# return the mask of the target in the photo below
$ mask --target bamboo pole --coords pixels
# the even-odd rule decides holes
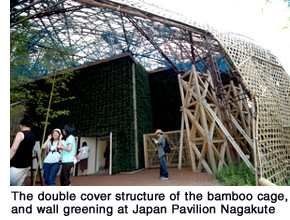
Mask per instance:
[[[260,178],[259,180],[259,184],[262,186],[278,186],[274,184],[270,181],[264,178]]]
[[[184,118],[186,127],[188,142],[188,143],[190,154],[192,170],[195,172],[196,172],[195,155],[192,148],[190,138],[190,129],[188,121],[188,118],[186,112],[184,111],[185,101],[184,101],[185,99],[183,91],[183,89],[181,81],[181,76],[179,73],[178,78],[178,79],[180,91],[182,103],[183,113]]]
[[[258,166],[258,162],[257,145],[258,139],[257,138],[258,125],[257,110],[256,106],[257,102],[256,101],[254,96],[252,99],[252,105],[253,123],[253,131],[252,129],[253,137],[253,146],[254,162],[255,170],[256,170],[255,174],[255,178],[256,186],[260,185],[259,184],[259,179]]]
[[[49,114],[50,109],[52,100],[53,94],[55,83],[56,75],[57,75],[56,73],[58,72],[55,72],[53,80],[52,88],[51,90],[49,102],[47,111],[45,123],[43,135],[42,140],[40,147],[40,152],[37,165],[36,169],[35,178],[34,176],[33,186],[35,186],[37,174],[40,161],[39,157],[40,158],[41,158],[42,152],[42,147],[44,143],[46,131],[48,122]]]
[[[237,144],[228,131],[220,120],[212,110],[208,104],[204,101],[203,102],[203,103],[209,113],[215,118],[217,123],[220,127],[221,129],[224,133],[226,137],[231,143],[239,155],[250,169],[254,171],[255,171],[255,169],[250,162],[246,157]]]
[[[195,87],[196,93],[198,97],[197,100],[199,103],[201,120],[201,124],[204,130],[204,136],[206,139],[203,146],[201,156],[203,158],[201,158],[203,161],[206,151],[207,151],[210,164],[213,171],[217,170],[216,169],[216,166],[215,159],[212,147],[212,141],[209,135],[208,125],[205,111],[204,106],[202,101],[203,99],[200,89],[199,83],[198,80],[198,76],[196,71],[194,67],[193,68],[193,82]]]
[[[122,4],[111,2],[103,2],[88,0],[72,0],[74,1],[97,7],[105,8],[122,13],[140,17],[143,18],[148,19],[162,23],[170,26],[174,26],[182,29],[188,31],[195,33],[209,35],[207,36],[211,36],[213,35],[209,32],[205,30],[195,27],[193,27],[187,24],[183,23],[157,15],[135,8],[134,9],[129,6]]]
[[[182,111],[181,127],[180,138],[179,154],[179,160],[178,169],[181,170],[182,166],[182,158],[183,144],[184,128],[184,115]]]

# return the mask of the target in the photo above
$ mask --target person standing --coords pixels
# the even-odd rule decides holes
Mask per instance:
[[[21,186],[32,164],[32,151],[34,147],[36,140],[35,134],[31,131],[32,123],[33,123],[33,119],[29,118],[25,118],[20,121],[20,125],[19,126],[20,130],[16,135],[12,145],[10,149],[10,185],[13,186]]]
[[[70,178],[70,174],[71,170],[74,165],[75,157],[75,138],[73,135],[75,128],[72,124],[68,124],[64,126],[63,131],[64,136],[66,136],[65,144],[63,145],[59,143],[57,148],[58,150],[62,150],[62,166],[60,178],[61,186],[69,186],[71,185]]]
[[[44,144],[43,143],[42,149],[47,149],[48,153],[44,161],[43,167],[45,180],[45,184],[48,186],[54,186],[55,184],[55,180],[61,164],[61,159],[62,155],[60,150],[57,150],[58,143],[61,142],[61,145],[65,145],[64,139],[63,141],[61,131],[60,129],[54,129],[52,133],[48,136],[48,138]]]
[[[110,152],[110,148],[111,147],[107,146],[104,153],[105,163],[105,167],[103,168],[108,169],[109,167],[109,162]]]
[[[166,158],[164,149],[165,143],[165,139],[163,135],[163,131],[159,129],[157,129],[155,133],[156,137],[157,135],[158,140],[157,141],[154,137],[152,140],[154,143],[158,145],[158,150],[157,148],[158,154],[158,155],[160,162],[160,179],[163,180],[168,180],[169,178],[169,176],[166,164]]]
[[[86,175],[88,165],[88,161],[89,153],[90,149],[88,145],[87,147],[87,142],[83,142],[82,145],[81,149],[78,150],[81,151],[80,162],[79,160],[80,164],[80,175],[81,177],[83,171],[84,175],[85,177]]]

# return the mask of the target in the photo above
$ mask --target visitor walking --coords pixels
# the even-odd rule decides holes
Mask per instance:
[[[62,156],[61,151],[57,149],[57,146],[60,145],[64,146],[65,142],[62,138],[61,130],[59,129],[54,129],[53,131],[48,137],[45,143],[43,144],[42,149],[47,149],[48,154],[45,158],[43,168],[44,172],[45,184],[48,186],[54,186],[55,184],[55,180],[58,172],[60,168]]]
[[[60,178],[61,186],[67,186],[71,185],[70,179],[70,175],[72,167],[74,166],[75,156],[75,138],[73,135],[75,128],[73,125],[69,124],[68,124],[64,126],[63,130],[63,134],[66,138],[65,143],[64,145],[58,145],[57,149],[60,150],[62,150],[62,166]]]
[[[31,130],[33,119],[29,118],[25,118],[20,121],[20,125],[19,126],[20,130],[16,135],[12,145],[10,149],[10,185],[13,186],[21,186],[31,166],[32,162],[32,151],[34,147],[36,140],[34,133]]]
[[[158,155],[160,162],[160,179],[163,180],[168,180],[169,178],[168,172],[166,164],[166,160],[164,148],[165,144],[165,139],[163,135],[163,131],[159,129],[157,129],[155,133],[156,137],[157,135],[158,140],[157,141],[154,137],[152,140],[154,143],[158,145],[158,150],[157,148],[158,154]]]
[[[80,165],[80,175],[81,177],[83,171],[84,175],[85,177],[86,175],[88,165],[88,161],[89,153],[90,149],[88,145],[87,147],[87,142],[83,142],[81,148],[79,150],[79,155],[78,153],[79,158],[78,161]]]

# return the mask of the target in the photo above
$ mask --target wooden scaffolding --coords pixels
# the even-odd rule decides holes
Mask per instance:
[[[212,173],[216,170],[228,165],[233,156],[242,159],[251,170],[256,171],[250,160],[249,162],[250,157],[254,157],[254,148],[251,137],[251,131],[252,121],[247,96],[240,85],[235,85],[233,81],[228,85],[223,88],[230,111],[230,123],[232,123],[234,129],[235,137],[231,135],[232,131],[229,131],[225,126],[222,120],[221,108],[218,104],[219,100],[216,95],[211,76],[209,73],[198,73],[194,67],[184,75],[178,77],[182,102],[183,119],[185,124],[189,148],[192,170],[200,172],[204,169],[209,173]]]

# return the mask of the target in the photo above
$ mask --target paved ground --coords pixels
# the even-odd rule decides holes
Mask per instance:
[[[204,173],[200,173],[192,172],[190,167],[186,167],[179,170],[176,168],[168,168],[169,176],[169,180],[159,180],[159,169],[147,169],[139,171],[134,173],[130,173],[114,175],[94,175],[71,177],[72,186],[216,186],[220,185],[214,176],[210,174]],[[25,179],[25,185],[30,185],[30,178]],[[59,176],[56,179],[56,185],[60,185],[59,180]],[[36,185],[40,185],[38,182]]]

